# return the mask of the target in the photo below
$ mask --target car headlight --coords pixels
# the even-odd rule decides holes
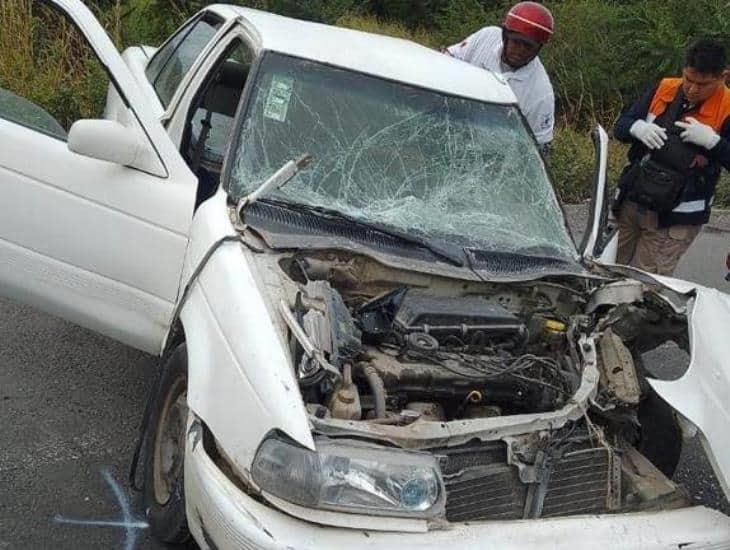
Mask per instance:
[[[434,517],[443,511],[443,486],[435,456],[425,453],[386,449],[358,442],[319,441],[315,452],[275,438],[264,440],[257,453],[252,466],[252,478],[262,490],[287,501],[304,506],[345,512],[422,518]]]

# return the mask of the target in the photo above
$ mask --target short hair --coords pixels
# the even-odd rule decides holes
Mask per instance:
[[[721,75],[727,66],[727,61],[725,49],[723,45],[715,40],[707,39],[702,39],[693,43],[687,51],[685,67],[690,67],[703,74]]]

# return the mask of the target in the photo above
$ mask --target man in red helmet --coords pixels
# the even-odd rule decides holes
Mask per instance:
[[[553,33],[554,25],[552,14],[547,8],[535,2],[519,2],[508,11],[501,27],[493,26],[484,27],[461,42],[446,49],[445,52],[452,56],[501,75],[509,84],[517,98],[519,106],[543,151],[547,151],[553,136],[555,102],[553,89],[549,78],[538,56],[539,51]]]

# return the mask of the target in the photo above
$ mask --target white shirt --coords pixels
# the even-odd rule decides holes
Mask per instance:
[[[482,29],[468,37],[463,41],[448,48],[449,52],[452,56],[500,75],[507,82],[517,98],[519,107],[532,130],[538,143],[543,144],[551,142],[553,138],[555,102],[553,89],[545,68],[538,57],[519,69],[505,71],[506,66],[501,63],[503,44],[501,27],[490,26]]]

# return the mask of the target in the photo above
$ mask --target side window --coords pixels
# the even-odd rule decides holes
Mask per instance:
[[[192,170],[198,175],[199,181],[198,197],[200,202],[212,194],[217,187],[225,153],[229,142],[234,117],[244,89],[254,58],[253,50],[240,40],[235,40],[216,64],[201,87],[201,91],[194,99],[189,112],[183,144],[183,155]]]
[[[69,129],[76,120],[84,118],[102,118],[109,78],[83,34],[60,12],[41,1],[2,0],[0,14],[0,117],[58,139],[65,140]]]
[[[204,15],[179,31],[158,50],[148,65],[146,71],[147,78],[153,85],[163,106],[167,107],[180,83],[189,70],[200,53],[222,25],[223,21],[209,13]]]

